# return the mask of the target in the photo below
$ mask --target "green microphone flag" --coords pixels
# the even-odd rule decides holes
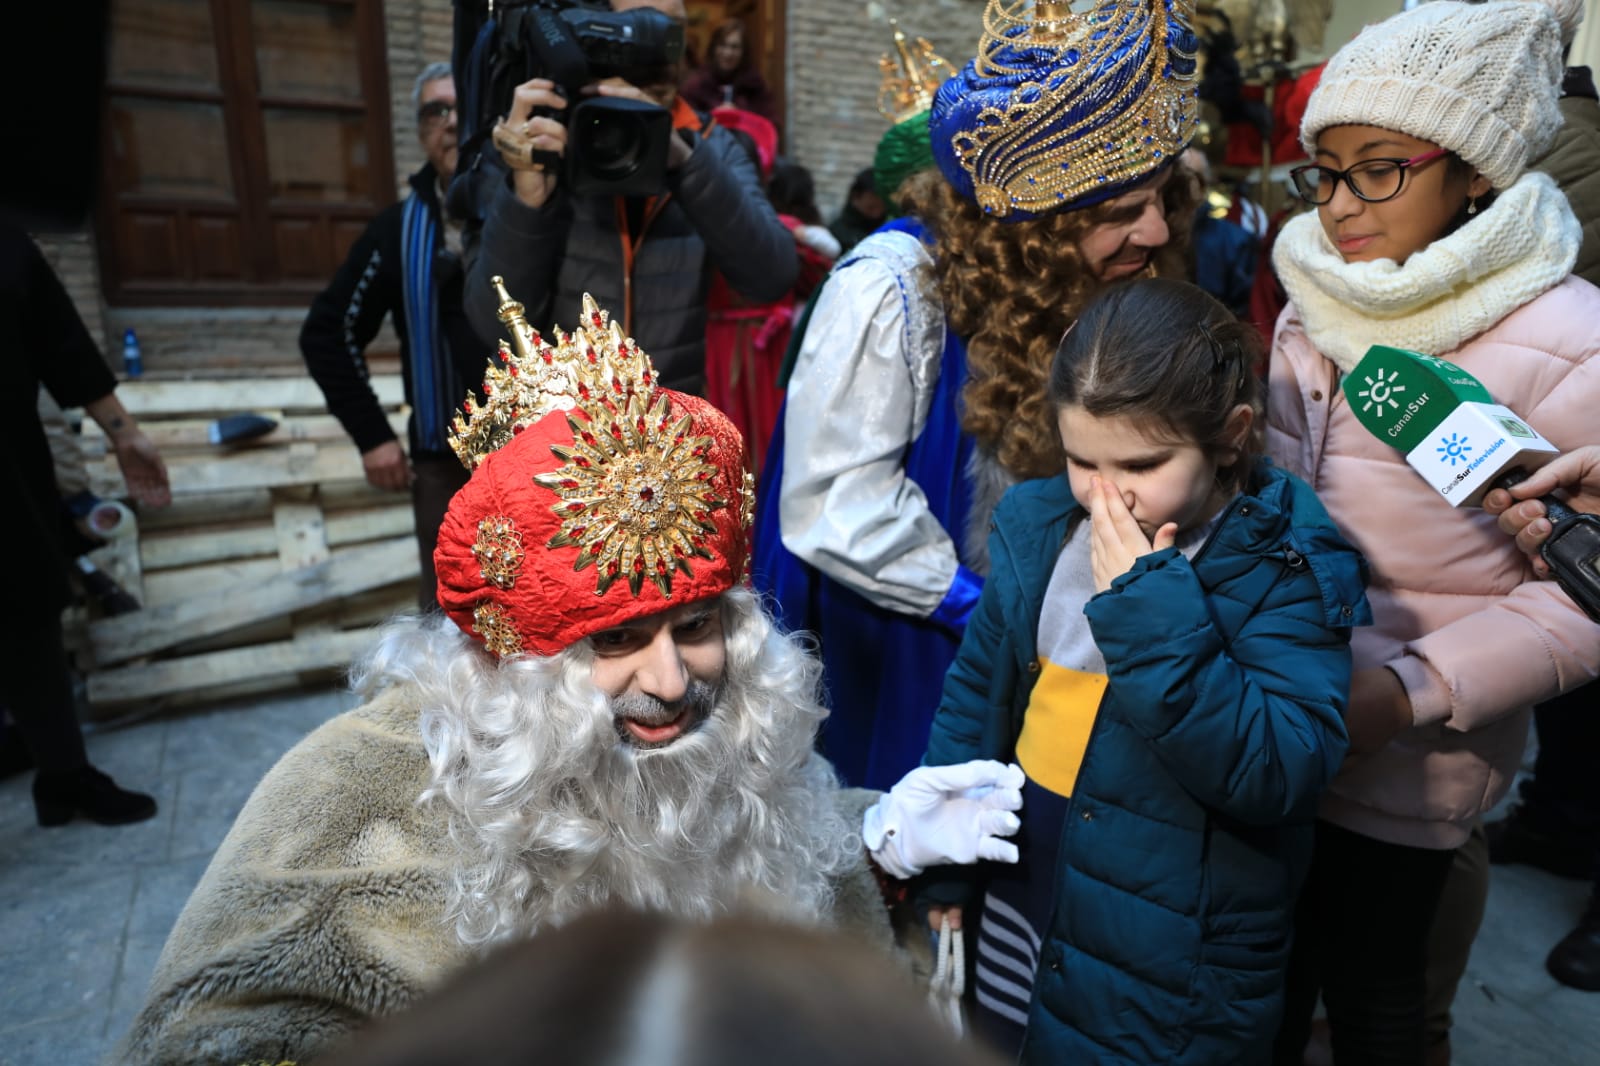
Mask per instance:
[[[1557,456],[1558,450],[1509,409],[1495,403],[1488,391],[1470,373],[1444,359],[1376,344],[1344,379],[1342,388],[1356,418],[1374,435],[1404,453],[1409,464],[1453,506],[1478,505],[1500,475],[1515,467],[1528,472]]]

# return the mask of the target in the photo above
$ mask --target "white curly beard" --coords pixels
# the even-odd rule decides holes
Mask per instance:
[[[454,877],[448,914],[464,944],[483,946],[526,935],[606,904],[621,904],[703,919],[732,908],[762,907],[804,922],[825,923],[831,905],[833,877],[848,867],[861,848],[858,832],[836,810],[837,781],[831,766],[812,751],[815,732],[826,712],[817,701],[818,666],[807,648],[774,629],[753,593],[740,588],[723,596],[728,663],[711,712],[697,728],[665,747],[645,751],[619,737],[613,704],[590,682],[592,653],[586,641],[554,657],[495,662],[448,622],[393,631],[358,675],[358,688],[404,683],[424,688],[422,730],[433,778],[421,801],[445,804],[452,836],[465,861]]]

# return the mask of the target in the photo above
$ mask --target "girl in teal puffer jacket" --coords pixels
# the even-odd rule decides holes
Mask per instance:
[[[991,534],[992,573],[945,685],[925,762],[940,765],[981,757],[1018,761],[1027,774],[1018,866],[940,874],[922,887],[934,924],[979,901],[975,1022],[979,1032],[1028,1063],[1237,1063],[1265,1061],[1278,1020],[1294,902],[1309,857],[1317,798],[1346,753],[1343,715],[1350,677],[1349,628],[1368,621],[1362,558],[1339,535],[1307,485],[1259,460],[1258,336],[1199,288],[1152,278],[1110,290],[1085,312],[1057,351],[1049,385],[1069,466],[1064,476],[1020,484],[1000,503]]]

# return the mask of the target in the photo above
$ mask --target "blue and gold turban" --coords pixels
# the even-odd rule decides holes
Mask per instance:
[[[1018,221],[1095,204],[1119,195],[1166,165],[1187,146],[1198,124],[1197,39],[1191,27],[1193,0],[1103,0],[1079,13],[1073,3],[1038,0],[990,0],[977,56],[938,90],[929,118],[933,153],[943,175],[959,193],[997,220]]]

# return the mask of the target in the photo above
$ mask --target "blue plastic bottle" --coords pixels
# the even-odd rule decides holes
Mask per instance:
[[[142,355],[138,339],[134,330],[130,328],[125,331],[123,342],[123,358],[124,372],[128,378],[136,378],[142,375]]]

